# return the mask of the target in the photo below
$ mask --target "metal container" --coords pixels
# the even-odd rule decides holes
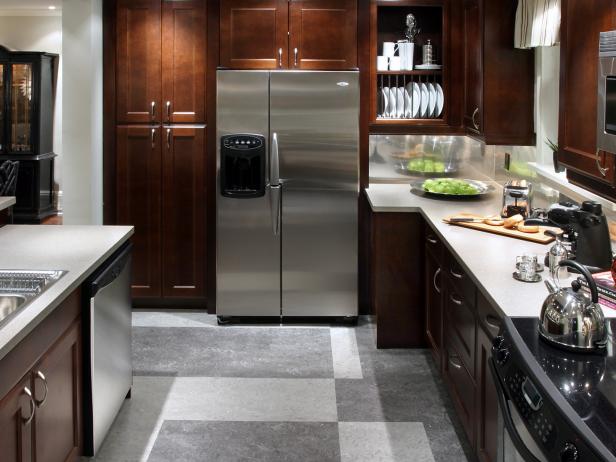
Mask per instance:
[[[587,268],[573,260],[564,260],[558,265],[572,268],[579,272],[586,280],[591,294],[590,298],[580,290],[582,285],[578,280],[573,281],[570,288],[560,288],[557,283],[549,280],[545,281],[550,294],[545,300],[541,311],[539,329],[540,336],[546,341],[560,348],[578,352],[591,352],[604,351],[607,344],[608,333],[602,309],[598,303],[598,292],[596,284]]]

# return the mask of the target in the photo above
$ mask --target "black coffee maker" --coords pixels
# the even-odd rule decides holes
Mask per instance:
[[[537,210],[533,212],[533,217],[524,223],[529,224],[560,227],[563,231],[564,241],[570,242],[572,251],[577,262],[586,266],[592,272],[604,271],[610,269],[612,262],[612,253],[610,235],[606,217],[603,213],[601,204],[593,201],[584,201],[581,206],[571,203],[564,203],[556,204],[546,211]]]

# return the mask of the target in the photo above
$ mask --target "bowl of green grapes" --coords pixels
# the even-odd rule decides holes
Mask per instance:
[[[479,181],[466,179],[444,178],[431,178],[425,180],[412,183],[412,190],[418,192],[433,196],[453,198],[463,198],[476,197],[485,194],[489,191],[489,187],[484,183]]]

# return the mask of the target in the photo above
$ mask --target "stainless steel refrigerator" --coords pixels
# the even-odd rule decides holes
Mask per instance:
[[[241,71],[219,70],[217,77],[217,314],[219,318],[260,316],[319,317],[324,316],[357,317],[357,235],[359,120],[359,76],[357,72],[313,71]]]

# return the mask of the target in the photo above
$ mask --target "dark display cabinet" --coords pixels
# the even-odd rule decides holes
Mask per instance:
[[[16,194],[17,202],[14,208],[14,219],[16,223],[39,223],[45,218],[56,213],[53,198],[53,179],[54,161],[53,142],[54,66],[57,55],[40,52],[22,52],[12,51],[0,46],[0,163],[5,160],[19,161],[19,171]]]

